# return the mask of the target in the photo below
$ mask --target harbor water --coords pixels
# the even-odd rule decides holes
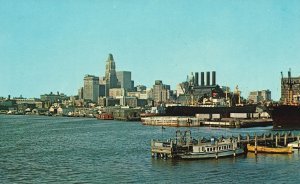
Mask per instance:
[[[154,159],[151,157],[150,146],[151,139],[164,139],[173,138],[178,128],[170,127],[163,128],[155,126],[144,126],[139,122],[104,121],[93,119],[58,117],[30,116],[16,116],[0,115],[0,183],[128,183],[244,183],[300,183],[300,154],[297,150],[292,154],[285,155],[275,154],[260,154],[256,156],[250,153],[234,158],[228,158],[205,160],[195,160],[191,161]],[[250,133],[272,133],[272,127],[240,129],[232,129],[201,127],[190,128],[193,137],[206,137],[223,135],[227,136]],[[179,128],[184,131],[187,128]]]

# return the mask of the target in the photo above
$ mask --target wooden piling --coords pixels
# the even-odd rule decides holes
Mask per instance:
[[[215,147],[216,156],[215,156],[217,160],[218,158],[218,141],[216,141],[216,149]]]
[[[255,156],[257,153],[257,136],[255,132]]]
[[[273,141],[274,140],[274,136],[272,132],[271,134],[271,140]]]
[[[287,133],[285,133],[284,138],[284,146],[288,145],[287,144]]]

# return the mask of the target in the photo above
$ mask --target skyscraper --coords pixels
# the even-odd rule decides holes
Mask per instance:
[[[168,102],[166,101],[170,99],[170,86],[168,85],[163,84],[161,80],[156,80],[155,83],[155,85],[153,85],[153,98],[155,103],[157,104],[166,102]]]
[[[120,87],[125,89],[126,90],[131,90],[133,88],[131,78],[131,72],[129,71],[119,71],[116,73],[117,77]]]
[[[108,58],[106,62],[106,66],[104,82],[105,82],[106,90],[106,96],[110,95],[109,94],[109,89],[113,88],[117,88],[118,86],[118,82],[116,74],[116,68],[113,56],[112,54],[109,54]]]
[[[92,102],[96,102],[98,101],[99,93],[99,77],[98,77],[91,75],[86,75],[84,78],[83,96],[83,99],[86,100],[91,100]]]

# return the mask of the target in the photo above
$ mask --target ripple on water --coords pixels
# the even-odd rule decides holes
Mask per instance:
[[[298,151],[291,155],[259,155],[249,154],[235,158],[227,158],[215,160],[198,160],[192,161],[152,159],[150,155],[150,139],[164,139],[173,137],[177,128],[167,128],[162,132],[161,127],[142,126],[140,123],[134,122],[100,121],[94,119],[30,116],[0,116],[0,182],[5,183],[48,183],[52,182],[61,183],[165,183],[238,183],[242,182],[259,183],[297,183],[300,179],[299,160],[300,156]],[[258,132],[262,133],[271,131],[270,127],[265,128],[241,129],[222,129],[205,127],[203,128],[192,128],[192,133],[195,137],[202,136],[234,135]]]

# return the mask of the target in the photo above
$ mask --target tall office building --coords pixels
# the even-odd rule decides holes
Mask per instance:
[[[161,80],[156,80],[155,83],[155,85],[153,85],[153,98],[155,103],[157,104],[165,102],[170,99],[170,86],[168,85],[164,85]]]
[[[116,73],[119,84],[120,87],[125,89],[126,90],[132,90],[133,86],[132,85],[131,76],[131,72],[129,71],[120,71],[116,72]]]
[[[117,88],[118,86],[118,82],[116,74],[116,68],[113,56],[112,54],[109,54],[108,58],[106,62],[106,66],[105,75],[104,81],[106,90],[106,96],[109,96],[109,89],[113,88]]]
[[[78,97],[79,99],[83,99],[83,90],[84,92],[83,87],[81,87],[78,91]]]
[[[83,99],[86,100],[91,100],[92,102],[96,102],[98,101],[99,93],[99,77],[98,77],[91,75],[86,75],[84,78],[83,96]]]

